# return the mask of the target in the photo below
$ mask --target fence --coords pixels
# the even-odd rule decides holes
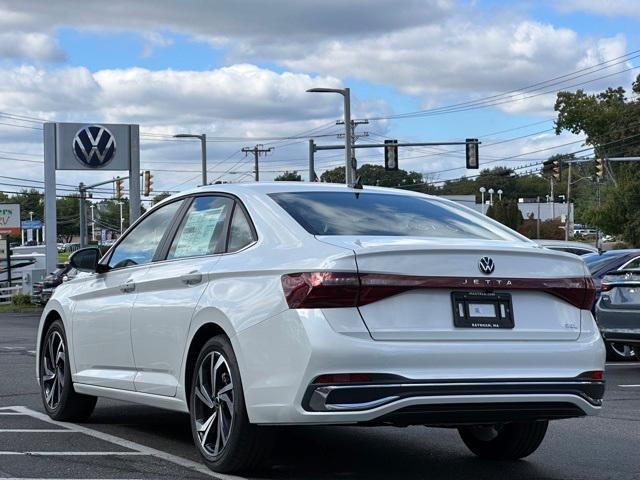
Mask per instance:
[[[14,285],[10,287],[6,286],[0,287],[0,304],[6,303],[10,303],[13,296],[17,294],[22,293],[22,285]]]

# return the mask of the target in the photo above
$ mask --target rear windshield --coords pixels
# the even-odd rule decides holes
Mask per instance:
[[[400,236],[470,238],[501,240],[515,240],[519,238],[508,231],[497,227],[485,221],[483,216],[447,203],[436,200],[406,195],[340,192],[292,192],[269,194],[273,199],[310,233],[315,235],[376,236]]]

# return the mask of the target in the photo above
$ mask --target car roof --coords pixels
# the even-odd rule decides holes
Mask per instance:
[[[279,181],[277,182],[260,182],[206,185],[189,190],[180,192],[179,196],[197,193],[210,192],[221,192],[233,194],[246,193],[251,192],[261,194],[281,193],[290,192],[314,192],[314,191],[363,193],[371,192],[389,194],[420,196],[427,196],[438,200],[437,197],[418,192],[394,188],[390,188],[364,185],[362,189],[355,189],[344,184],[316,182],[292,182]]]

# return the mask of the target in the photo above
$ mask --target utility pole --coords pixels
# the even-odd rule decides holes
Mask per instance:
[[[267,154],[273,151],[273,147],[267,148],[261,148],[264,146],[261,144],[259,144],[254,147],[244,147],[241,151],[245,153],[245,157],[249,153],[253,153],[254,157],[254,165],[255,181],[258,182],[259,180],[259,156],[262,154]]]
[[[316,177],[315,168],[315,144],[313,139],[309,139],[309,182],[315,182]]]
[[[92,242],[95,242],[95,217],[94,213],[95,205],[91,204],[90,206],[91,212],[91,222]]]
[[[123,231],[124,220],[123,211],[123,207],[124,203],[121,201],[118,202],[120,209],[120,235],[122,235]]]
[[[551,178],[550,179],[550,191],[551,211],[551,218],[554,219],[555,217],[555,209],[554,188],[554,181],[553,177]]]
[[[538,195],[537,200],[537,212],[536,231],[536,238],[540,240],[540,229],[541,225],[540,216],[540,198]]]
[[[568,173],[566,194],[567,212],[565,222],[565,241],[568,241],[569,237],[570,222],[571,208],[571,187],[572,167],[572,163],[569,163],[568,169]]]
[[[87,231],[86,220],[86,189],[85,184],[81,182],[78,187],[79,191],[79,213],[80,235],[80,248],[86,248],[86,235]]]

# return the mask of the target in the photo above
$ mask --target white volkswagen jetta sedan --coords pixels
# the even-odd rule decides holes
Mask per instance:
[[[510,460],[532,454],[543,440],[549,420],[598,414],[604,391],[604,346],[590,310],[595,292],[589,273],[580,257],[544,249],[486,217],[450,201],[416,193],[381,188],[281,182],[207,186],[171,197],[144,214],[101,259],[95,249],[78,250],[70,260],[83,274],[59,287],[43,313],[38,334],[37,370],[44,406],[52,419],[80,421],[90,415],[99,396],[189,412],[194,441],[208,466],[221,473],[251,468],[268,457],[274,426],[298,424],[420,425],[457,428],[465,444],[478,456]]]

